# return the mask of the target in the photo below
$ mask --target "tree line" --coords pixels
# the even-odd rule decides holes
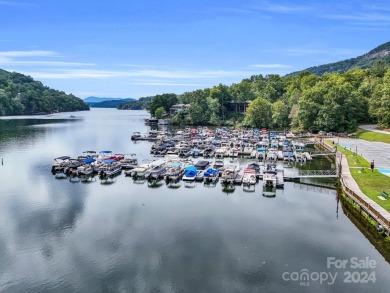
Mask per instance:
[[[90,108],[80,99],[71,94],[69,95],[63,92],[55,90],[45,86],[41,82],[33,80],[31,77],[19,73],[0,70],[0,116],[9,115],[31,115],[36,114],[51,113],[56,111],[60,112],[86,110]]]
[[[178,112],[172,119],[175,124],[210,125],[233,125],[249,127],[280,129],[292,128],[297,131],[320,131],[353,132],[359,123],[377,123],[383,127],[390,127],[390,70],[384,62],[379,62],[369,69],[356,68],[343,73],[329,73],[319,76],[306,72],[282,77],[274,74],[268,75],[254,75],[230,86],[220,84],[211,88],[201,89],[179,95],[171,94],[155,95],[145,106],[153,116],[159,118],[169,115],[169,109],[175,104],[181,103],[191,105],[186,109]]]

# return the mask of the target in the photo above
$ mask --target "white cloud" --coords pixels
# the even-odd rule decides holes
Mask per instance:
[[[70,70],[60,70],[47,72],[45,71],[23,72],[36,78],[49,79],[78,79],[82,78],[89,79],[122,78],[128,77],[170,79],[214,79],[228,77],[248,76],[254,72],[244,71],[209,70],[192,71],[188,70],[153,70],[145,69],[124,71],[108,70],[101,70],[74,69]]]
[[[94,66],[97,64],[91,63],[69,62],[54,61],[34,60],[36,61],[26,60],[16,60],[9,58],[4,58],[0,56],[0,65],[4,65],[11,66],[9,65],[20,66],[57,66],[62,67],[83,66]]]
[[[289,5],[284,4],[284,5],[277,4],[266,2],[264,2],[260,4],[262,5],[256,7],[256,10],[262,11],[266,11],[275,13],[288,14],[294,14],[309,11],[313,9],[309,6]]]
[[[390,24],[390,15],[383,14],[379,13],[365,13],[363,14],[333,14],[323,15],[324,19],[325,18],[336,20],[355,21],[367,23],[377,23]]]
[[[0,57],[31,57],[50,56],[59,56],[59,54],[53,51],[36,50],[32,50],[30,51],[0,51]]]
[[[306,5],[304,6],[284,4],[277,4],[267,1],[257,1],[255,5],[245,5],[245,4],[241,7],[225,7],[217,9],[222,12],[228,13],[239,14],[251,14],[255,13],[257,14],[260,12],[282,14],[298,14],[305,13],[309,11],[313,10],[313,7]]]

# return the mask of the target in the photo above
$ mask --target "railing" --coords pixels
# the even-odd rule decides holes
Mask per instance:
[[[298,175],[298,177],[303,178],[322,178],[337,177],[337,170],[299,170]]]
[[[390,232],[390,220],[387,219],[382,215],[373,207],[369,203],[364,200],[357,194],[347,186],[345,181],[344,180],[343,176],[340,176],[340,181],[342,185],[342,187],[344,191],[348,196],[350,198],[362,208],[367,212],[367,214],[377,221],[386,231]]]
[[[328,152],[326,153],[322,152],[318,151],[320,152],[312,152],[311,155],[312,157],[321,156],[333,156],[337,154],[334,152]]]

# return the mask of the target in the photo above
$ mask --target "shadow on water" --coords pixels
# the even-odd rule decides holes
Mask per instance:
[[[30,144],[34,143],[40,140],[46,134],[49,129],[42,127],[34,127],[37,126],[45,126],[58,124],[58,125],[66,123],[74,123],[78,122],[78,119],[20,119],[8,120],[0,119],[0,147],[6,149],[8,145],[12,146],[16,143],[21,144],[27,142]]]
[[[341,190],[338,190],[337,197],[338,204],[337,205],[337,214],[338,212],[338,206],[341,202],[341,207],[344,213],[347,217],[355,226],[386,260],[388,262],[390,262],[390,242],[386,241],[384,237],[380,234],[372,224],[368,222],[366,218],[361,214],[358,209],[354,208],[341,194]]]

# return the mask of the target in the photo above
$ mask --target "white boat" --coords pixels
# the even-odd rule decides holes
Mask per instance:
[[[268,165],[266,169],[266,170],[263,171],[263,186],[267,187],[271,187],[276,188],[277,171],[269,165]]]
[[[82,163],[86,163],[82,165],[78,167],[77,166],[76,175],[81,176],[86,176],[93,175],[94,173],[94,167],[92,164],[96,161],[94,158],[90,157],[83,160]]]
[[[252,185],[256,184],[257,180],[256,173],[256,171],[252,169],[245,169],[244,172],[243,176],[242,181],[244,184],[248,184]]]
[[[51,170],[53,173],[58,172],[63,172],[65,167],[70,163],[70,157],[68,156],[62,156],[60,157],[54,158],[55,162],[52,166]]]
[[[125,175],[128,176],[130,176],[134,178],[144,178],[146,174],[147,171],[151,168],[150,163],[151,162],[145,162],[137,167],[136,167],[131,170],[129,170],[125,171]]]
[[[108,159],[103,161],[104,166],[100,169],[100,171],[99,175],[102,177],[112,177],[112,176],[120,174],[122,170],[121,165],[121,164],[116,161],[112,159]]]
[[[214,163],[213,167],[214,169],[218,169],[220,172],[220,176],[222,171],[223,172],[225,168],[224,165],[224,161],[222,160],[216,160]]]
[[[135,168],[138,164],[138,160],[137,159],[136,154],[132,153],[133,154],[125,154],[123,159],[121,161],[120,159],[121,166],[122,164],[122,169],[127,169],[127,170]]]
[[[268,149],[267,154],[266,156],[267,160],[271,160],[276,161],[278,157],[277,149],[273,148],[269,148],[271,149]]]
[[[227,165],[222,173],[221,178],[221,183],[234,183],[234,181],[239,170],[239,166],[237,165],[231,164],[233,165]]]
[[[165,179],[168,180],[174,180],[174,181],[180,178],[181,178],[184,173],[184,169],[183,164],[180,160],[174,160],[167,163],[167,168],[165,172]]]
[[[185,168],[185,172],[182,179],[184,181],[195,181],[196,176],[202,171],[198,170],[195,166],[189,166]]]
[[[166,168],[166,161],[164,160],[157,160],[150,163],[150,168],[145,175],[146,178],[149,179],[157,179],[165,172]]]

